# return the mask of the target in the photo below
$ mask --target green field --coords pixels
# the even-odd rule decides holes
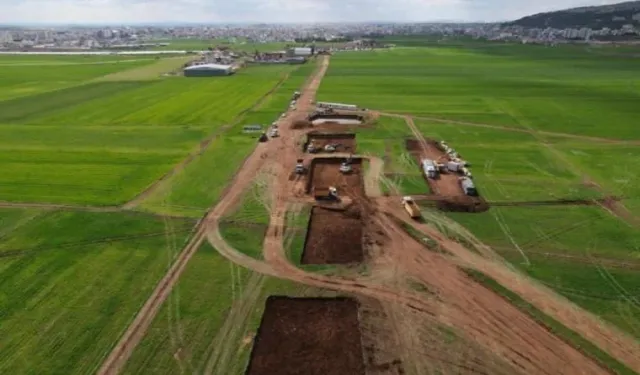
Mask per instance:
[[[257,134],[244,134],[243,125],[269,125],[286,110],[293,91],[299,90],[317,65],[249,67],[232,76],[201,79],[162,76],[181,65],[186,58],[145,56],[0,56],[0,203],[15,206],[0,210],[0,374],[88,374],[96,371],[191,235],[196,221],[214,204],[257,143]],[[598,205],[526,206],[527,202],[616,196],[631,215],[640,215],[640,191],[637,187],[640,158],[637,144],[610,143],[607,139],[638,140],[640,85],[637,61],[621,51],[570,46],[554,48],[463,41],[443,43],[418,38],[388,39],[400,46],[385,51],[335,53],[317,100],[354,103],[383,112],[409,114],[424,137],[445,140],[469,161],[479,192],[494,205],[488,212],[474,214],[430,212],[433,216],[453,220],[515,267],[634,336],[640,338],[640,230],[630,218]],[[273,294],[314,295],[332,294],[260,275],[231,263],[206,243],[196,253],[124,369],[126,374],[204,373],[243,374],[266,297]],[[414,136],[404,119],[382,115],[373,126],[356,129],[358,153],[384,159],[384,191],[399,194],[426,194],[430,191],[416,163],[405,149],[405,139]],[[239,206],[220,221],[222,236],[240,252],[260,260],[270,202],[267,187],[273,177],[259,172]],[[286,218],[285,247],[289,261],[299,266],[310,207],[292,203]],[[201,49],[221,41],[177,40],[163,49]],[[547,317],[540,318],[581,346],[581,338]],[[233,46],[244,50],[284,48],[282,44],[246,44]],[[338,267],[301,267],[307,270],[334,274],[344,271]],[[511,294],[512,301],[534,316],[540,312]]]
[[[216,137],[203,153],[185,168],[160,185],[142,204],[143,209],[156,212],[177,214],[193,216],[200,216],[216,201],[239,167],[255,146],[257,139],[257,134],[245,134],[241,131],[244,125],[255,124],[261,124],[267,126],[278,118],[280,114],[287,109],[292,93],[300,88],[309,74],[315,67],[313,63],[299,67],[263,67],[268,71],[281,73],[281,84],[267,97],[256,106],[238,118],[234,126],[224,130],[220,136]],[[260,70],[247,71],[247,76],[251,76]]]
[[[551,131],[624,139],[640,139],[635,127],[638,108],[636,104],[640,95],[640,79],[637,75],[637,60],[624,57],[599,56],[582,50],[532,46],[488,45],[478,44],[455,46],[433,46],[422,48],[407,48],[339,55],[334,58],[329,73],[323,81],[318,100],[352,102],[368,108],[393,112],[411,113],[415,115]]]
[[[286,108],[292,92],[297,90],[315,66],[265,66],[248,68],[233,76],[210,79],[162,78],[160,72],[177,64],[170,59],[145,58],[134,62],[112,57],[9,56],[0,58],[0,64],[11,65],[12,75],[0,76],[0,87],[15,89],[11,80],[18,72],[27,76],[34,89],[0,97],[0,163],[4,168],[0,183],[0,201],[43,203],[42,209],[0,208],[0,344],[3,348],[0,373],[67,374],[94,373],[173,261],[193,230],[195,219],[211,206],[256,142],[256,135],[241,134],[242,124],[273,121]],[[192,263],[183,286],[237,287],[238,294],[250,280],[263,278],[238,269],[236,279],[230,279],[230,264],[206,246],[193,259],[203,263]],[[211,300],[210,289],[201,289],[200,297],[185,299],[183,316],[191,320],[206,319],[211,329],[199,332],[200,325],[191,325],[185,332],[215,333],[236,297],[219,288],[228,298]],[[103,206],[127,203],[190,154],[194,154],[194,161],[139,201],[142,210],[186,216],[182,218],[130,211],[84,212],[95,207],[72,207],[67,211],[56,211],[49,203]],[[252,306],[251,321],[255,332],[264,298],[269,294],[265,288]],[[265,280],[264,287],[296,289],[274,280]],[[208,320],[211,304],[218,306],[218,319]],[[207,359],[207,341],[194,341]],[[208,274],[217,267],[228,272],[215,274],[216,284]],[[173,361],[172,352],[153,351],[153,355],[170,355],[163,360]],[[153,372],[167,372],[161,361]],[[205,150],[201,142],[208,138],[214,139]],[[53,71],[44,75],[40,62]],[[241,354],[246,362],[250,346]],[[175,303],[179,290],[168,303]],[[221,360],[231,363],[227,353]],[[166,322],[165,309],[159,318]]]
[[[601,55],[578,47],[554,48],[474,43],[439,44],[412,40],[419,48],[400,47],[385,51],[333,55],[331,66],[319,92],[319,100],[353,103],[375,110],[411,114],[424,137],[448,141],[469,163],[479,192],[490,202],[522,202],[564,199],[590,199],[612,194],[623,199],[621,203],[635,215],[639,214],[640,191],[635,170],[640,167],[637,146],[613,144],[597,138],[631,140],[640,138],[635,123],[640,114],[640,108],[636,104],[640,91],[636,60],[623,55]],[[598,206],[494,207],[482,214],[447,214],[524,272],[546,284],[579,305],[601,316],[631,334],[640,337],[637,309],[640,286],[637,270],[640,265],[640,229]],[[384,191],[395,190],[403,194],[417,194],[427,192],[418,167],[407,157],[403,142],[411,134],[403,119],[382,116],[374,129],[360,129],[357,138],[359,152],[384,158],[388,178]]]
[[[0,372],[16,374],[34,373],[45,374],[61,373],[70,374],[93,373],[124,330],[173,260],[177,250],[181,248],[194,223],[185,219],[166,219],[135,213],[34,212],[2,211],[2,230],[13,224],[13,230],[3,233],[0,245],[0,344],[3,348],[3,355],[0,361]]]
[[[122,204],[134,197],[198,147],[198,142],[219,131],[221,126],[233,123],[243,111],[250,109],[276,85],[294,67],[286,66],[252,67],[236,75],[219,79],[194,79],[176,78],[148,81],[95,82],[29,96],[0,101],[0,159],[4,172],[0,180],[0,200],[9,201],[109,205]],[[251,145],[246,141],[236,149],[232,144],[216,145],[220,155],[230,149],[241,157]],[[229,167],[235,170],[237,163]]]

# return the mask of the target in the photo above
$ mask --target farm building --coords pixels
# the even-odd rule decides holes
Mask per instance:
[[[313,55],[314,51],[314,48],[308,47],[296,47],[288,50],[287,52],[289,56],[309,56]]]
[[[229,75],[234,73],[232,66],[228,65],[214,64],[202,64],[200,65],[195,65],[187,67],[183,71],[185,77],[203,77],[220,76],[224,76]]]

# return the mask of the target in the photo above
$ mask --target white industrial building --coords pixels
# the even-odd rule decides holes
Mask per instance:
[[[199,65],[194,65],[184,68],[183,72],[185,77],[201,77],[220,76],[224,76],[229,75],[234,73],[233,67],[231,65],[213,64],[201,64]]]

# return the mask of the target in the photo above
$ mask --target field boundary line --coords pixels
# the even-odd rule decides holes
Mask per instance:
[[[409,117],[420,120],[425,120],[447,124],[486,128],[505,131],[523,133],[535,135],[535,134],[575,139],[600,143],[605,143],[621,145],[640,145],[640,140],[623,140],[567,133],[545,131],[536,129],[526,128],[518,128],[491,124],[470,122],[455,120],[451,120],[435,117],[431,117],[415,116],[411,114],[376,111],[374,110],[378,115],[388,117],[405,118]]]
[[[153,182],[133,198],[121,206],[123,209],[128,210],[135,208],[158,189],[162,183],[166,181],[173,176],[179,173],[199,156],[203,154],[216,139],[234,126],[240,123],[244,118],[247,113],[258,108],[289,79],[292,72],[296,71],[299,67],[281,77],[272,88],[263,95],[252,105],[239,113],[231,123],[219,127],[210,134],[199,143],[196,149],[191,152],[181,161],[158,179]]]

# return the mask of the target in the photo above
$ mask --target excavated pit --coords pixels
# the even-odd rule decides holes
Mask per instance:
[[[358,317],[358,302],[351,298],[295,298],[280,296],[271,296],[267,299],[265,309],[245,375],[365,375],[365,370]]]
[[[341,173],[339,169],[340,165],[346,159],[337,157],[320,157],[313,159],[310,163],[306,190],[307,194],[313,193],[314,189],[326,189],[332,186],[338,190],[338,194],[342,196],[357,197],[364,197],[364,183],[362,173],[362,158],[352,158],[352,171],[347,174]]]
[[[479,196],[467,196],[463,191],[460,185],[458,174],[449,172],[440,174],[438,178],[434,179],[427,178],[423,170],[422,172],[423,177],[430,187],[432,193],[443,198],[435,202],[437,208],[443,211],[458,212],[484,212],[489,209],[489,205],[483,197]],[[426,145],[422,145],[421,142],[415,139],[406,139],[405,144],[406,148],[421,168],[421,162],[422,158],[428,158],[438,162],[446,162],[448,158],[447,154],[435,140],[429,139],[426,140]]]
[[[361,213],[357,208],[352,206],[344,210],[334,210],[321,207],[314,207],[311,212],[301,260],[301,264],[352,264],[364,262],[363,235],[364,224]]]
[[[303,152],[306,152],[309,143],[313,141],[314,145],[320,149],[322,149],[329,144],[337,144],[336,152],[347,153],[355,153],[356,149],[356,135],[353,133],[323,133],[314,131],[307,134],[307,140],[303,146]]]

